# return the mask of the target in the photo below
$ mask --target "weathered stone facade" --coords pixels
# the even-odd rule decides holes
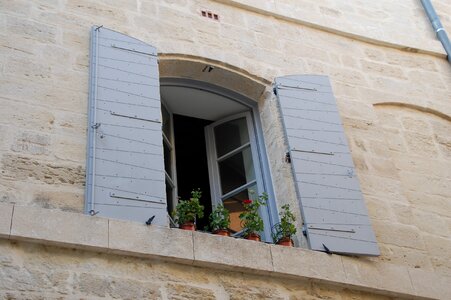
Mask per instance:
[[[388,297],[412,297],[450,298],[451,279],[451,68],[418,1],[319,1],[195,0],[164,1],[138,0],[95,1],[91,0],[0,0],[0,98],[2,103],[0,125],[0,201],[7,204],[0,214],[0,249],[0,295],[7,299],[75,298],[226,299],[384,299]],[[160,77],[179,76],[212,82],[243,93],[258,102],[278,205],[289,203],[298,208],[290,167],[282,159],[285,149],[276,101],[271,92],[271,83],[276,76],[291,74],[324,74],[330,77],[381,253],[380,258],[340,258],[344,277],[341,285],[338,279],[294,275],[288,279],[271,269],[271,278],[263,270],[242,271],[225,270],[209,260],[209,264],[193,266],[152,256],[144,258],[107,253],[114,247],[109,244],[109,223],[99,218],[99,241],[107,241],[97,249],[73,250],[58,247],[78,247],[61,239],[57,233],[41,234],[53,226],[36,228],[36,235],[27,234],[27,218],[45,217],[48,209],[68,211],[69,224],[76,224],[83,211],[88,89],[89,33],[92,25],[101,25],[125,33],[156,46],[160,54]],[[235,74],[237,80],[227,83],[221,76],[207,78],[189,68],[201,64],[217,66],[218,72]],[[435,0],[434,4],[446,29],[451,33],[451,5],[444,0]],[[217,13],[220,21],[203,18],[200,13],[202,8]],[[381,285],[370,280],[378,272],[388,274],[388,280]],[[79,230],[82,237],[90,227],[89,223]],[[361,282],[348,281],[352,277],[361,278]],[[303,237],[298,235],[299,244],[304,245]],[[32,245],[33,241],[50,245]],[[243,289],[243,282],[251,283]]]

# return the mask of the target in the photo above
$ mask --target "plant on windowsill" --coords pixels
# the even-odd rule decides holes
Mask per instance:
[[[293,247],[293,241],[291,237],[296,234],[297,230],[294,223],[295,223],[296,219],[293,213],[291,212],[289,204],[282,205],[282,210],[279,214],[281,221],[274,226],[272,232],[272,237],[275,243],[279,245],[288,246]]]
[[[204,206],[200,204],[200,200],[202,192],[199,189],[191,191],[191,198],[188,200],[180,200],[177,205],[173,213],[174,220],[179,226],[179,228],[186,230],[190,230],[195,231],[196,227],[195,228],[195,223],[197,218],[202,218],[204,214]]]
[[[264,229],[264,224],[263,220],[260,216],[258,211],[261,206],[265,206],[268,198],[268,196],[266,193],[262,193],[262,195],[259,195],[257,199],[253,200],[248,199],[243,201],[245,211],[240,214],[239,218],[241,219],[241,223],[244,231],[244,235],[246,239],[252,240],[259,241],[261,240],[259,232],[262,232]]]
[[[219,204],[212,212],[209,217],[210,223],[210,228],[213,233],[219,235],[226,236],[230,236],[229,227],[231,222],[230,219],[230,214],[228,210],[221,204]]]

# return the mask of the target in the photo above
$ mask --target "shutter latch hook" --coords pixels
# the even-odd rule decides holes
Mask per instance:
[[[291,163],[291,157],[290,152],[286,152],[284,160],[286,163]]]

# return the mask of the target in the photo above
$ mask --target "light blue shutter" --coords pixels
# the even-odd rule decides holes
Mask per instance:
[[[356,175],[355,170],[329,80],[326,76],[295,75],[276,78],[275,83],[275,91],[279,101],[287,138],[292,167],[294,173],[307,236],[311,249],[339,253],[358,255],[379,255],[379,251]]]
[[[101,27],[92,29],[91,38],[90,77],[90,92],[88,130],[88,159],[87,166],[86,211],[100,216],[144,222],[154,215],[153,224],[168,225],[166,205],[164,164],[162,138],[161,107],[159,88],[159,75],[156,49],[148,44],[120,33]]]

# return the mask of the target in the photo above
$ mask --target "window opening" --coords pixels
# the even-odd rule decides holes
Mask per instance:
[[[201,202],[205,209],[204,219],[197,220],[197,228],[202,231],[208,223],[208,217],[214,206],[222,203],[231,213],[231,221],[230,231],[235,232],[241,231],[241,221],[238,217],[244,209],[243,200],[255,198],[265,190],[261,168],[260,156],[257,144],[257,133],[254,126],[253,113],[253,106],[244,102],[238,101],[221,94],[198,88],[174,85],[162,85],[161,89],[163,124],[163,134],[167,191],[168,197],[168,212],[172,213],[176,205],[178,197],[184,200],[190,198],[190,192],[194,189],[200,188],[202,192]],[[262,208],[261,213],[267,227],[262,235],[265,240],[270,240],[269,230],[271,226],[267,208]]]
[[[212,210],[212,203],[210,194],[210,190],[208,169],[204,128],[213,121],[173,114],[174,134],[176,146],[176,166],[178,187],[177,185],[178,196],[182,199],[187,199],[191,196],[190,192],[194,189],[200,188],[202,192],[201,203],[205,208],[204,212],[205,217],[197,221],[197,229],[203,230],[208,223],[208,217]]]

